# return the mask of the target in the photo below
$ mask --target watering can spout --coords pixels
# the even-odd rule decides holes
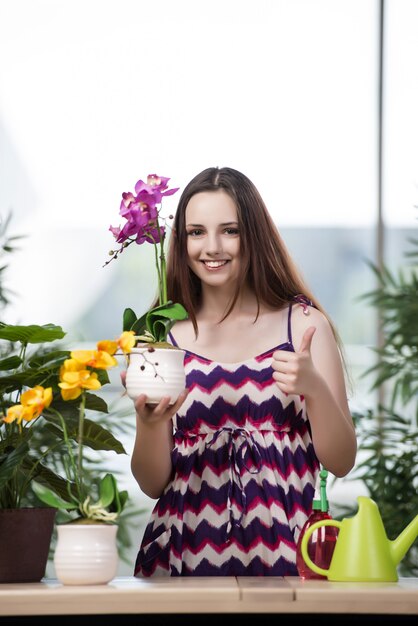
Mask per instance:
[[[399,564],[402,559],[415,540],[418,536],[418,514],[415,517],[401,533],[396,539],[390,542],[390,549],[393,560],[396,565]]]

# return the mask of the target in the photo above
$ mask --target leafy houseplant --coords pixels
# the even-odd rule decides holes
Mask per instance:
[[[61,328],[50,324],[42,326],[34,325],[16,326],[0,323],[0,339],[2,340],[0,358],[0,400],[2,416],[0,420],[0,509],[20,508],[28,504],[28,492],[35,480],[59,493],[65,493],[65,481],[57,474],[49,469],[45,463],[49,450],[32,449],[32,443],[35,427],[51,427],[42,416],[44,410],[51,404],[52,396],[50,385],[55,378],[67,353],[58,349],[44,349],[45,344],[63,338],[65,334]],[[36,346],[43,350],[28,353],[28,349]],[[59,438],[54,440],[54,446],[59,444]],[[17,404],[21,396],[24,404]]]
[[[60,418],[53,410],[58,410],[64,419],[67,434],[73,446],[77,446],[79,416],[78,409],[80,400],[63,400],[59,386],[60,370],[71,353],[63,348],[65,333],[61,327],[52,324],[21,326],[0,323],[0,582],[38,582],[44,574],[47,562],[55,552],[57,532],[60,527],[85,528],[86,524],[65,524],[77,515],[77,509],[57,509],[43,504],[34,491],[42,487],[48,488],[65,502],[69,500],[68,489],[76,484],[67,480],[64,467],[68,454]],[[129,498],[122,512],[112,476],[107,478],[106,457],[111,450],[115,454],[125,454],[123,446],[117,438],[121,434],[129,435],[133,427],[126,411],[119,406],[119,399],[108,406],[98,397],[88,392],[86,399],[83,444],[84,448],[83,481],[96,501],[104,498],[106,511],[113,514],[120,508],[121,513],[117,525],[117,542],[121,559],[130,565],[130,555],[126,552],[132,543],[129,527],[146,510],[137,508]],[[11,219],[0,216],[0,311],[4,310],[16,294],[4,285],[8,262],[7,257],[18,249],[16,242],[24,236],[9,236],[7,232]],[[47,401],[43,410],[37,417],[32,407],[28,407],[24,416],[33,418],[7,422],[2,419],[11,407],[19,403],[21,396],[38,385],[45,389],[52,388],[52,401],[50,391],[44,397]],[[118,344],[114,343],[111,348],[123,351],[126,347],[121,336]],[[102,385],[107,382],[106,371],[98,372]],[[110,503],[112,488],[115,495],[114,501]],[[107,529],[116,524],[102,524]],[[104,482],[99,480],[100,475],[105,477]],[[57,525],[54,533],[54,520]]]
[[[93,438],[100,449],[113,449],[120,453],[125,452],[122,445],[107,431],[86,417],[86,409],[107,411],[107,403],[90,392],[100,388],[109,381],[107,373],[108,369],[117,365],[114,355],[118,348],[125,349],[124,336],[118,342],[104,341],[98,342],[96,350],[75,350],[70,353],[70,358],[65,359],[60,369],[58,386],[61,391],[61,398],[47,408],[45,412],[58,420],[68,456],[63,459],[67,483],[67,491],[65,499],[43,485],[35,485],[35,492],[40,500],[51,506],[68,511],[74,511],[78,514],[73,523],[115,522],[126,504],[128,496],[126,491],[119,492],[115,477],[108,472],[98,483],[86,484],[83,466],[83,454],[86,443],[93,447]],[[72,421],[68,414],[64,417],[67,402],[76,403],[76,420]]]
[[[39,506],[39,500],[33,501],[31,488],[36,479],[58,491],[65,491],[65,481],[44,463],[49,450],[35,446],[36,432],[43,420],[41,412],[52,399],[50,391],[44,392],[39,383],[48,379],[59,366],[60,351],[50,351],[48,357],[44,353],[42,362],[35,366],[33,360],[26,357],[28,346],[61,338],[64,334],[61,328],[52,325],[19,327],[0,324],[0,555],[0,582],[6,583],[21,582],[37,582],[44,576],[55,521],[56,509]],[[12,410],[13,403],[19,395],[23,396],[25,408]],[[32,386],[32,390],[23,391],[26,382]]]
[[[170,196],[177,192],[178,188],[168,189],[168,178],[152,174],[147,176],[147,182],[140,180],[135,184],[135,194],[128,192],[123,192],[120,208],[120,215],[126,222],[123,227],[113,227],[109,228],[120,247],[115,251],[110,251],[111,258],[104,264],[106,265],[116,258],[128,247],[134,243],[140,245],[146,242],[151,243],[154,247],[158,289],[157,303],[139,318],[131,308],[125,309],[123,316],[123,331],[132,333],[135,337],[135,346],[139,343],[148,343],[158,347],[172,348],[171,344],[167,342],[167,336],[174,323],[178,320],[183,320],[187,318],[187,313],[182,305],[168,300],[167,287],[165,246],[167,232],[167,220],[162,217],[162,201],[165,196]]]
[[[386,266],[380,270],[371,264],[378,281],[377,289],[362,296],[380,311],[384,341],[381,347],[376,350],[378,357],[376,364],[364,373],[374,375],[373,390],[389,384],[390,394],[385,406],[378,405],[377,410],[354,415],[359,442],[359,451],[365,452],[364,459],[350,476],[351,479],[363,481],[371,497],[378,504],[389,539],[394,539],[417,513],[418,509],[418,353],[418,273],[416,264],[393,274]],[[416,576],[418,572],[418,547],[416,543],[405,556],[400,565],[400,574],[406,576]],[[404,255],[418,261],[418,240],[411,239],[414,249]]]
[[[52,539],[57,509],[46,505],[36,497],[34,489],[35,484],[48,489],[66,499],[75,485],[64,478],[61,472],[66,453],[61,456],[64,440],[63,431],[53,411],[55,405],[62,400],[58,384],[61,368],[70,355],[68,351],[60,349],[55,342],[63,338],[65,334],[61,327],[52,324],[19,326],[0,322],[0,579],[0,583],[37,582],[44,576]],[[99,425],[95,425],[85,438],[86,444],[97,449],[113,449],[120,453],[124,452],[122,445]],[[15,242],[22,237],[6,235],[10,217],[4,221],[0,216],[0,257],[16,250]],[[3,285],[4,275],[8,265],[3,260],[0,272],[0,304],[2,309],[9,303],[13,292]],[[66,406],[68,421],[65,426],[70,437],[76,436],[73,426],[77,403],[73,402],[74,407]],[[101,491],[108,493],[110,488],[105,484],[110,482],[115,493],[114,477],[108,477]],[[104,403],[99,410],[105,410]],[[93,402],[93,396],[87,402]]]
[[[118,552],[116,544],[117,528],[115,524],[126,503],[128,496],[127,491],[119,492],[114,474],[108,473],[99,481],[87,482],[83,468],[84,450],[84,441],[97,424],[86,419],[86,409],[92,400],[95,409],[102,410],[100,399],[90,393],[108,382],[107,370],[118,364],[113,355],[119,348],[124,348],[124,337],[118,342],[104,341],[98,342],[96,350],[75,350],[70,353],[70,357],[64,361],[60,369],[58,387],[60,388],[62,403],[78,402],[76,427],[62,415],[63,408],[58,406],[46,408],[59,420],[68,456],[63,458],[68,487],[66,497],[62,498],[49,489],[41,485],[35,487],[35,492],[40,500],[53,507],[77,513],[77,517],[66,524],[58,526],[57,531],[58,536],[54,556],[56,575],[63,584],[95,584],[106,583],[116,575],[118,564]],[[102,441],[103,447],[112,446],[116,441],[111,434],[102,430],[101,435],[105,435],[106,441]]]
[[[56,510],[60,508],[73,512],[77,510],[81,521],[114,521],[122,510],[127,498],[127,492],[119,493],[114,476],[108,473],[100,482],[96,477],[86,481],[82,465],[82,449],[85,444],[96,450],[112,450],[124,454],[123,446],[110,432],[94,421],[86,418],[85,410],[107,412],[107,404],[88,390],[98,389],[108,381],[106,369],[117,362],[107,351],[85,351],[73,353],[44,345],[63,338],[65,334],[60,327],[50,324],[43,326],[16,326],[0,323],[1,355],[0,364],[0,551],[2,555],[0,566],[0,582],[37,582],[44,576]],[[48,466],[52,454],[60,455],[66,476]],[[36,433],[41,429],[49,434],[48,445],[40,445]],[[107,350],[118,346],[117,342],[104,342]],[[73,451],[77,446],[80,453],[76,464]],[[73,356],[87,357],[83,364]],[[40,502],[49,506],[39,506]]]
[[[7,341],[9,353],[0,360],[0,369],[4,374],[0,378],[0,398],[2,413],[0,420],[0,508],[18,508],[25,505],[29,488],[35,492],[39,500],[55,508],[78,512],[80,518],[91,519],[105,518],[104,510],[108,508],[111,520],[122,510],[127,497],[126,492],[118,493],[114,476],[107,474],[99,484],[85,485],[83,471],[83,450],[86,445],[95,450],[112,450],[118,453],[125,453],[123,446],[110,432],[98,423],[86,417],[86,411],[108,412],[106,402],[91,392],[109,381],[106,369],[118,363],[109,351],[125,348],[123,337],[119,342],[101,342],[100,349],[93,351],[68,351],[55,348],[28,353],[28,345],[53,342],[66,335],[61,328],[50,324],[43,326],[17,326],[0,324],[0,338]],[[65,449],[62,458],[65,473],[64,477],[47,466],[48,453]],[[31,446],[36,428],[44,428],[51,436],[49,447],[40,449]]]

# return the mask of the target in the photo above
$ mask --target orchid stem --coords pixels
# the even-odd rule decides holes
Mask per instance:
[[[85,410],[86,400],[85,393],[82,393],[80,405],[79,409],[79,413],[78,444],[78,470],[79,478],[81,486],[83,486],[83,448],[84,426]]]
[[[160,267],[160,258],[158,254],[158,247],[154,240],[153,244],[155,256],[156,270],[157,268],[158,284],[159,288],[158,290],[159,304],[163,304],[162,280],[162,274],[161,276],[162,271]]]
[[[161,254],[160,258],[161,264],[161,274],[162,278],[161,282],[162,296],[162,304],[166,304],[168,299],[167,292],[166,268],[166,263],[163,245],[164,247],[164,241],[162,241],[161,246]]]

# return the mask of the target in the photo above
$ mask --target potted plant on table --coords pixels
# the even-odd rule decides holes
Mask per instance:
[[[4,340],[0,361],[0,398],[1,404],[0,429],[0,513],[4,513],[4,519],[0,516],[0,537],[6,541],[1,551],[0,581],[5,582],[33,582],[41,579],[45,572],[56,510],[61,509],[77,513],[80,521],[115,522],[127,499],[127,493],[118,491],[114,476],[108,473],[101,481],[94,479],[87,483],[83,465],[83,453],[85,446],[97,450],[112,450],[119,454],[126,453],[121,443],[103,426],[87,417],[87,411],[107,412],[106,402],[91,392],[98,389],[109,381],[106,369],[118,364],[111,353],[124,348],[123,337],[117,342],[101,342],[96,351],[69,351],[45,344],[64,338],[65,333],[61,328],[52,324],[44,325],[15,326],[0,323],[0,339]],[[61,454],[63,475],[48,466],[48,457],[53,454]],[[40,445],[35,435],[40,428],[49,434],[48,445]],[[31,523],[25,518],[34,511],[40,511],[43,516],[42,523]],[[21,519],[25,513],[20,534],[11,516],[16,511]],[[40,532],[46,527],[48,531],[44,539],[29,536],[33,530]],[[30,548],[39,548],[42,543],[42,555],[31,556]],[[6,554],[10,555],[12,563],[7,563]],[[16,554],[20,546],[23,554]],[[37,505],[27,505],[34,502],[35,495]],[[49,506],[38,507],[40,502]],[[33,565],[36,571],[29,571]]]
[[[37,448],[35,433],[38,428],[49,428],[41,414],[52,401],[50,382],[59,370],[65,353],[57,349],[44,349],[46,344],[61,339],[65,334],[61,328],[50,324],[42,326],[35,325],[17,326],[0,323],[0,555],[0,582],[37,582],[44,576],[53,531],[56,509],[43,506],[33,496],[32,488],[35,479],[59,493],[65,493],[65,481],[45,464],[50,451],[49,447]],[[59,443],[54,437],[52,447]]]
[[[123,331],[131,336],[132,346],[129,351],[126,384],[128,395],[134,399],[141,393],[146,393],[149,403],[158,403],[163,396],[170,396],[172,403],[184,388],[185,382],[183,361],[184,351],[174,347],[168,340],[168,334],[175,322],[187,318],[187,313],[183,306],[168,299],[165,248],[167,233],[167,219],[162,216],[162,202],[164,197],[172,195],[177,192],[179,188],[168,188],[168,178],[152,174],[147,177],[147,182],[140,180],[135,184],[135,193],[123,192],[119,215],[126,221],[123,227],[109,227],[120,248],[110,252],[111,257],[105,265],[116,259],[125,250],[134,243],[140,245],[147,242],[154,246],[158,291],[157,297],[152,307],[139,318],[131,308],[125,309],[123,316]]]
[[[106,402],[92,393],[110,381],[106,370],[119,364],[113,355],[119,350],[123,352],[127,349],[126,338],[123,334],[117,341],[99,341],[96,350],[73,350],[60,368],[58,385],[61,396],[45,410],[47,418],[53,419],[62,436],[66,454],[63,461],[67,488],[64,497],[41,484],[35,484],[34,489],[38,498],[45,503],[70,514],[71,519],[57,527],[58,537],[54,557],[54,561],[57,578],[65,584],[96,584],[108,582],[116,575],[118,562],[118,553],[116,543],[117,521],[128,499],[127,490],[119,491],[114,475],[108,472],[101,478],[88,478],[84,469],[84,458],[85,446],[95,449],[125,452],[121,443],[114,438],[112,434],[87,416],[87,410],[108,412]]]
[[[397,274],[385,266],[381,268],[369,264],[377,279],[377,288],[361,296],[380,312],[383,335],[382,346],[374,350],[378,356],[376,364],[364,372],[364,376],[373,375],[372,389],[376,390],[383,385],[388,385],[386,397],[383,404],[365,412],[358,412],[354,415],[359,441],[359,449],[364,458],[350,475],[349,480],[361,480],[380,510],[390,539],[397,537],[408,522],[414,518],[418,510],[418,336],[418,239],[409,239],[414,247],[404,255],[412,260],[411,265],[400,268]],[[416,541],[399,566],[400,576],[418,576],[418,542]],[[354,513],[353,508],[345,513]]]

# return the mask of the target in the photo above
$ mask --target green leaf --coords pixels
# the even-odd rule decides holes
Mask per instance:
[[[107,429],[89,418],[85,418],[84,422],[83,445],[89,447],[94,450],[102,450],[113,451],[119,454],[126,454],[123,444]],[[65,421],[69,438],[77,442],[78,440],[78,430],[79,402],[64,402],[58,409]],[[49,431],[58,434],[63,438],[60,422],[57,417],[53,412],[46,410],[43,417],[49,422]],[[99,405],[100,398],[94,396],[94,394],[85,394],[91,395],[95,403],[97,400]]]
[[[155,316],[168,318],[174,320],[182,320],[187,319],[188,316],[186,311],[183,306],[178,303],[173,303],[170,301],[164,305],[160,305],[150,310],[147,314],[147,319],[150,319]]]
[[[80,398],[70,401],[64,401],[60,396],[54,397],[53,405],[54,411],[49,408],[45,409],[43,412],[44,419],[53,424],[61,428],[61,424],[59,418],[56,414],[55,411],[61,415],[65,421],[69,429],[72,424],[75,428],[78,421],[80,401]]]
[[[145,313],[141,318],[137,319],[132,325],[130,329],[127,329],[134,331],[136,335],[142,335],[144,332],[147,326],[146,325],[146,321],[148,313]]]
[[[152,334],[155,338],[157,342],[161,342],[165,341],[174,323],[174,320],[164,319],[157,319],[153,322],[152,329]]]
[[[128,492],[125,490],[121,492],[118,491],[116,479],[111,473],[107,473],[101,481],[99,485],[99,499],[98,504],[105,508],[108,508],[110,512],[115,512],[120,515],[128,499]]]
[[[118,511],[122,511],[123,510],[125,506],[127,501],[128,501],[129,495],[127,490],[122,490],[124,491],[118,492],[118,493],[120,504],[118,510]]]
[[[86,404],[86,408],[90,410],[97,411],[104,413],[108,413],[108,406],[105,400],[97,395],[92,393],[86,392],[85,394]]]
[[[137,319],[137,317],[134,311],[130,308],[126,308],[123,314],[123,331],[130,331],[132,328]]]
[[[94,370],[97,374],[98,379],[102,386],[107,385],[110,381],[109,375],[107,371],[108,370],[101,369],[94,369]]]
[[[20,357],[16,356],[10,356],[1,360],[0,361],[0,370],[3,371],[10,370],[14,370],[18,368],[22,363],[22,359]]]
[[[9,325],[0,323],[0,339],[4,339],[13,342],[18,341],[25,344],[32,343],[30,344],[49,342],[59,339],[62,339],[66,334],[61,327],[53,324],[40,325],[29,325],[25,326],[17,325]]]
[[[170,330],[176,321],[187,319],[188,316],[186,311],[183,306],[178,303],[173,304],[170,300],[167,304],[161,305],[150,310],[146,315],[146,326],[148,330],[155,338],[157,342],[165,341]]]
[[[46,487],[33,481],[32,487],[35,494],[40,500],[49,506],[58,509],[73,510],[78,508],[78,504],[74,502],[70,502],[63,499],[56,495],[56,494]]]
[[[160,305],[151,309],[138,319],[131,309],[126,309],[124,315],[124,330],[133,330],[135,334],[140,336],[144,335],[147,330],[157,342],[166,341],[168,333],[176,321],[187,319],[187,312],[181,304],[168,301],[166,304]]]
[[[61,498],[66,500],[69,496],[69,493],[76,495],[76,488],[75,484],[66,480],[44,465],[40,463],[33,456],[29,456],[24,460],[23,467],[26,475],[34,476],[34,480],[38,483],[48,488]]]
[[[22,367],[23,364],[19,357],[15,356],[0,362],[0,369],[6,370],[7,364],[9,367],[9,374],[0,377],[0,393],[10,392],[21,389],[25,386],[29,388],[41,383],[44,387],[52,386],[57,391],[58,375],[59,370],[64,361],[69,355],[68,351],[55,350],[47,352],[44,352],[42,347],[38,347],[36,353],[30,357],[27,365]],[[19,366],[17,371],[13,366],[18,364],[18,361],[12,361],[12,359],[19,359]]]
[[[6,447],[2,452],[0,456],[0,491],[5,488],[7,483],[12,479],[28,454],[30,449],[27,440],[23,441],[10,451]]]
[[[28,363],[30,368],[36,369],[43,368],[50,368],[51,366],[57,368],[61,366],[65,360],[70,358],[70,351],[66,350],[55,350],[42,354],[38,354],[34,355],[30,358]]]
[[[101,481],[99,485],[99,498],[101,505],[105,508],[109,507],[113,501],[117,492],[117,488],[116,481],[113,475],[108,472]]]
[[[121,442],[115,438],[111,432],[97,423],[89,419],[85,419],[84,424],[83,444],[95,450],[111,450],[119,454],[127,454]],[[69,432],[69,436],[76,439],[78,431],[78,430]]]

